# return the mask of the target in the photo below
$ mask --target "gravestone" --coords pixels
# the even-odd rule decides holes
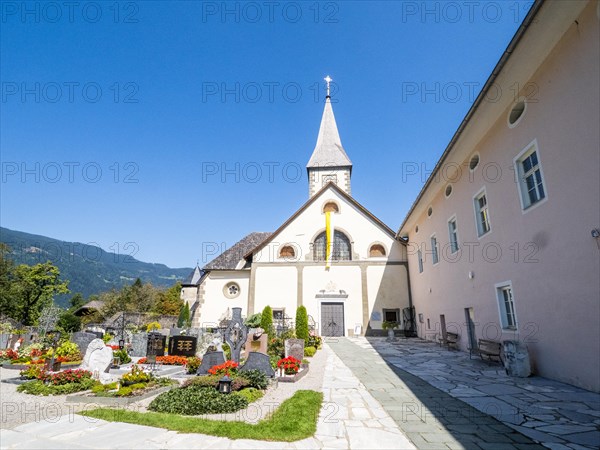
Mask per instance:
[[[197,345],[197,338],[192,336],[172,336],[169,341],[169,349],[168,351],[169,355],[190,357],[195,356],[196,349]]]
[[[257,352],[266,354],[268,346],[268,335],[263,333],[253,333],[249,334],[245,344],[244,358],[248,358],[250,352]]]
[[[97,339],[97,336],[95,334],[86,332],[75,332],[72,337],[72,341],[77,345],[81,354],[85,354],[89,344],[95,339]]]
[[[106,346],[101,339],[94,339],[87,347],[81,368],[93,372],[91,373],[97,372],[101,374],[108,371],[113,360],[113,352],[111,348]]]
[[[166,336],[159,333],[152,332],[148,334],[147,343],[146,356],[164,356],[165,352],[166,342]]]
[[[131,356],[140,357],[145,357],[146,355],[148,343],[148,337],[147,333],[137,333],[132,335],[130,354]]]
[[[300,361],[302,361],[304,357],[304,339],[287,339],[284,344],[285,348],[285,357],[291,356]]]
[[[231,350],[231,359],[239,364],[241,349],[245,342],[248,332],[248,328],[243,323],[241,315],[242,308],[234,307],[232,310],[232,319],[230,320],[224,335],[225,339]]]
[[[196,373],[198,375],[204,375],[208,374],[208,370],[214,366],[223,364],[225,361],[225,357],[224,352],[220,351],[216,351],[214,352],[208,352],[203,356],[201,364]]]
[[[270,359],[268,355],[263,353],[257,352],[249,352],[248,357],[244,365],[239,368],[240,372],[252,370],[258,370],[264,373],[269,377],[273,377],[275,373],[270,363]]]
[[[0,334],[0,350],[2,350],[8,348],[9,344],[9,342],[10,334]]]

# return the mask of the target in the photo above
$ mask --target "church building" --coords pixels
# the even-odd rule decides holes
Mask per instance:
[[[293,320],[298,306],[305,305],[316,332],[324,336],[349,336],[381,333],[383,320],[409,324],[403,317],[411,317],[406,244],[388,227],[351,196],[352,163],[342,145],[328,91],[316,145],[307,165],[309,198],[290,218],[272,233],[252,232],[202,268],[197,267],[183,284],[182,298],[190,304],[193,325],[199,327],[214,327],[228,317],[233,307],[241,307],[243,316],[249,316],[271,306],[275,320],[287,317]]]

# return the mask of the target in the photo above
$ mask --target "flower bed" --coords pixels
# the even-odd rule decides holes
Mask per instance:
[[[43,369],[35,367],[22,372],[22,376],[26,376],[35,379],[17,387],[17,391],[33,395],[62,395],[90,389],[96,383],[91,377],[91,372],[81,369],[69,370],[58,372],[47,372]]]
[[[183,365],[183,366],[187,364],[187,358],[182,356],[157,356],[156,361],[165,365]],[[138,364],[146,364],[148,358],[144,357],[138,360]]]

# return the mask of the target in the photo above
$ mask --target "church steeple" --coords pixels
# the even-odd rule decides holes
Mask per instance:
[[[307,165],[308,176],[309,180],[309,197],[315,194],[324,185],[331,180],[350,195],[350,180],[352,164],[345,151],[342,145],[334,115],[331,102],[330,91],[330,85],[331,79],[328,75],[325,79],[327,83],[327,94],[316,145],[311,157]]]

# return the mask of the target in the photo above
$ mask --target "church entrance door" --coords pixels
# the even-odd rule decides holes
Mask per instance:
[[[328,337],[337,337],[344,336],[344,303],[336,303],[328,302],[326,303],[321,303],[321,335]]]

